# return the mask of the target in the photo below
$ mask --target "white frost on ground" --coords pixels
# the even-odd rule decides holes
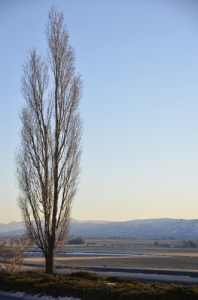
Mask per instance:
[[[68,297],[62,297],[54,298],[50,296],[40,296],[39,294],[35,295],[30,295],[23,292],[8,292],[0,291],[0,295],[10,297],[21,299],[28,300],[82,300],[78,298]]]

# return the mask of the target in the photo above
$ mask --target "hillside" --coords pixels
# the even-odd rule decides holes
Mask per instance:
[[[90,237],[109,237],[150,238],[198,238],[198,219],[192,220],[175,219],[163,218],[161,219],[157,219],[135,220],[122,222],[94,221],[76,221],[72,220],[72,224],[69,235],[75,236]],[[11,236],[20,235],[24,233],[24,227],[23,222],[12,222],[8,224],[0,224],[0,236]]]

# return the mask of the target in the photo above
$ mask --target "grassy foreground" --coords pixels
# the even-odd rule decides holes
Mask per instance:
[[[106,277],[91,273],[85,272],[79,272],[68,275],[60,275],[58,274],[50,275],[34,272],[24,272],[14,273],[0,272],[0,290],[7,291],[20,291],[32,294],[38,294],[56,297],[72,296],[84,300],[130,300],[145,300],[149,299],[156,300],[186,300],[198,300],[198,286],[186,287],[178,285],[166,285],[158,283],[144,284],[132,279],[126,279],[115,277]]]

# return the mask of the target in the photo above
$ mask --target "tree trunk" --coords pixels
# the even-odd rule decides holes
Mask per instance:
[[[46,262],[46,266],[45,273],[48,274],[53,274],[54,268],[54,253],[53,251],[49,251],[48,255],[47,253],[45,258]]]

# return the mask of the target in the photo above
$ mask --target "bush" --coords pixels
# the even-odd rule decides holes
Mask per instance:
[[[4,244],[0,245],[0,269],[3,270],[10,272],[19,271],[24,260],[25,256],[25,252],[27,252],[30,248],[32,244],[30,240],[27,236],[23,235],[22,237],[18,238],[12,238],[9,243],[10,244]]]
[[[77,238],[73,238],[69,240],[68,239],[68,244],[84,244],[85,243],[83,238],[81,237],[75,237]]]
[[[57,274],[51,275],[33,272],[20,272],[16,273],[0,272],[0,290],[17,292],[18,291],[25,292],[31,294],[37,294],[58,297],[70,297],[79,298],[83,300],[149,300],[198,300],[198,286],[186,287],[179,285],[167,285],[158,283],[144,284],[132,279],[127,279],[111,277],[106,277],[87,272],[79,272],[69,275],[61,275]]]
[[[183,245],[184,247],[195,248],[197,247],[197,244],[194,242],[190,240],[191,241],[183,241]]]
[[[70,276],[77,278],[82,278],[94,281],[97,281],[102,277],[96,273],[94,273],[83,271],[79,271],[77,272],[73,272]]]

